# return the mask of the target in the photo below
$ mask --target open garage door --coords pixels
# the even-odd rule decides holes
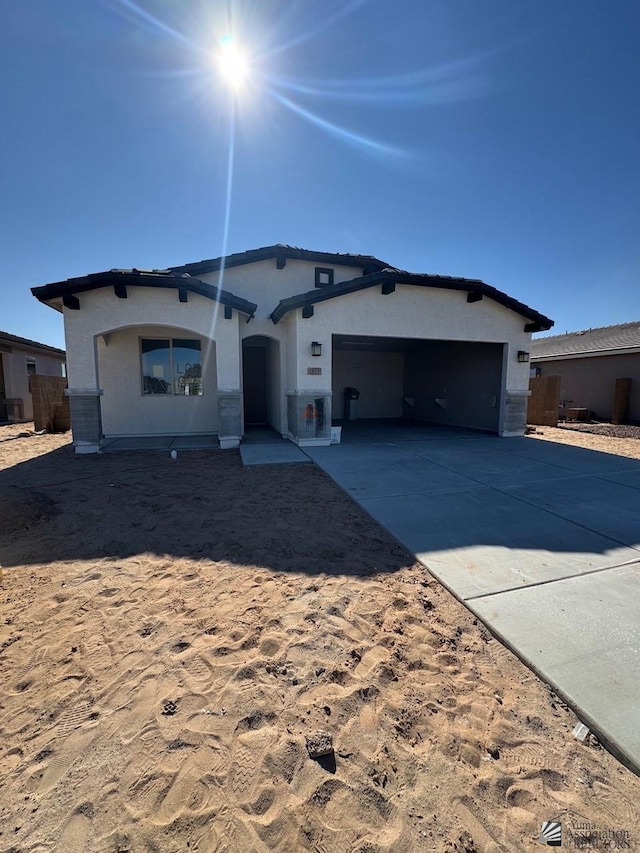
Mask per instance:
[[[333,419],[402,419],[469,428],[498,433],[499,427],[504,344],[496,343],[334,335],[332,357]],[[354,388],[361,393],[354,405],[344,401],[346,388]]]

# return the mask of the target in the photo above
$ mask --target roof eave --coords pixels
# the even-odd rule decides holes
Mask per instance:
[[[389,283],[457,290],[480,295],[491,299],[508,308],[530,322],[525,325],[525,332],[546,331],[555,324],[552,320],[524,304],[480,280],[419,274],[389,269],[297,295],[281,300],[269,316],[275,325],[288,313],[293,310],[372,287],[378,284]]]
[[[184,290],[203,296],[247,315],[249,320],[254,318],[258,305],[191,276],[179,276],[156,273],[142,273],[135,271],[109,271],[32,288],[32,294],[40,301],[53,307],[52,300],[87,292],[118,284],[127,287],[145,287]]]

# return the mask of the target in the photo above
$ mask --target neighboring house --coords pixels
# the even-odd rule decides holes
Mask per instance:
[[[615,383],[617,379],[631,378],[631,393],[628,420],[640,422],[640,321],[535,339],[531,344],[531,359],[532,375],[544,376],[557,375],[561,377],[560,396],[561,408],[587,408],[598,418],[609,421],[612,417]]]
[[[329,444],[331,422],[344,416],[344,388],[357,387],[359,418],[408,418],[487,430],[502,435],[521,435],[525,429],[529,366],[519,352],[528,356],[532,332],[551,328],[550,319],[481,281],[403,272],[371,256],[323,253],[278,245],[163,270],[113,270],[34,288],[35,297],[64,314],[72,424],[77,452],[96,452],[103,437],[134,435],[176,435],[217,433],[222,447],[238,446],[246,425],[264,423],[300,445]]]
[[[66,357],[65,351],[0,331],[0,422],[18,422],[33,420],[33,408],[30,390],[30,378],[32,374],[55,376],[64,376]]]

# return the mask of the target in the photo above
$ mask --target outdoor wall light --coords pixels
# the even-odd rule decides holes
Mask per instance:
[[[517,355],[518,362],[523,363],[529,362],[530,354],[529,352],[520,350]]]
[[[322,343],[315,341],[311,342],[311,356],[321,356],[322,352]]]

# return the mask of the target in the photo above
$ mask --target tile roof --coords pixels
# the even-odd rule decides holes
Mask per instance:
[[[394,267],[370,255],[318,252],[280,244],[265,247],[161,270],[116,269],[32,288],[32,294],[41,301],[50,304],[51,299],[63,297],[68,308],[80,308],[76,294],[110,285],[134,285],[178,288],[192,291],[218,300],[248,314],[251,319],[258,307],[197,277],[219,269],[248,264],[275,258],[278,268],[283,268],[288,259],[355,267],[362,273],[351,280],[301,293],[280,301],[270,316],[275,323],[296,307],[309,307],[315,303],[380,284],[391,287],[400,284],[466,291],[469,302],[475,302],[485,296],[501,304],[530,321],[525,327],[526,333],[547,330],[553,326],[553,321],[537,311],[478,279],[459,278],[450,276],[412,273]]]
[[[224,267],[228,268],[274,258],[313,261],[320,263],[362,267],[370,271],[383,269],[387,264],[374,256],[344,253],[334,253],[322,252],[295,247],[284,244],[273,245],[215,258],[168,268],[173,274],[188,273],[192,275],[203,275],[220,269],[224,259]]]
[[[24,338],[0,331],[0,343],[10,345],[12,344],[20,346],[29,347],[45,350],[52,353],[65,356],[66,354],[64,350],[60,349],[28,339]]]
[[[107,271],[31,288],[32,293],[39,301],[46,303],[54,299],[76,299],[78,294],[110,286],[125,288],[131,286],[170,288],[192,292],[218,302],[253,317],[257,309],[257,305],[220,288],[191,276],[187,273],[181,274],[158,270],[150,271],[134,269],[114,269]],[[75,307],[65,302],[68,307]],[[75,308],[80,306],[76,301]]]
[[[640,321],[634,322],[545,337],[533,340],[531,344],[531,361],[541,357],[547,359],[557,356],[563,356],[588,354],[629,349],[640,349]]]

